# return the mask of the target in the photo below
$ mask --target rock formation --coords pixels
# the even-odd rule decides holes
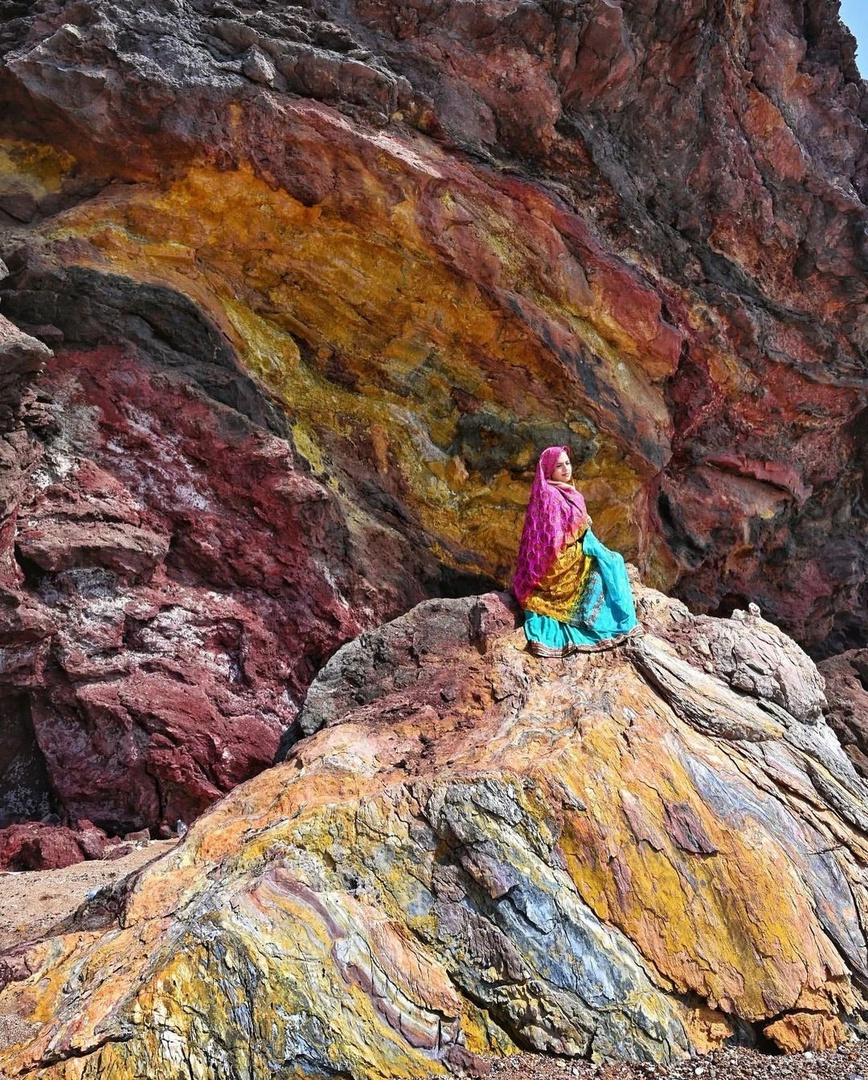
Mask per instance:
[[[868,603],[866,224],[868,98],[834,2],[583,0],[230,3],[225,0],[7,0],[0,30],[0,812],[2,858],[40,862],[101,853],[108,832],[171,831],[202,814],[178,851],[84,908],[63,935],[16,952],[0,963],[0,1008],[41,1026],[0,1062],[10,1076],[263,1075],[288,1065],[309,1076],[420,1077],[520,1047],[605,1059],[617,1051],[655,1060],[758,1037],[785,1049],[836,1044],[867,1005],[865,610]],[[628,650],[552,665],[527,656],[503,596],[437,601],[507,582],[534,455],[547,443],[568,443],[600,534],[693,608],[641,591],[648,637]],[[811,660],[747,604],[753,601],[824,662],[829,698]]]
[[[531,459],[544,442],[569,442],[602,531],[659,584],[675,585],[694,608],[712,611],[754,598],[802,642],[822,652],[864,644],[864,433],[866,97],[834,0],[805,6],[780,0],[654,6],[643,0],[552,0],[484,6],[453,3],[259,5],[208,0],[49,0],[32,8],[15,6],[2,31],[0,81],[4,168],[0,204],[8,222],[5,312],[60,347],[53,394],[89,356],[171,372],[293,443],[289,457],[340,489],[353,511],[390,523],[412,548],[429,544],[428,586],[439,565],[504,577],[511,563]],[[121,391],[81,379],[81,398]]]
[[[132,848],[116,839],[109,839],[104,832],[85,820],[79,820],[74,828],[41,821],[28,821],[11,825],[0,831],[0,869],[15,872],[61,868],[92,859],[114,858],[128,853]]]
[[[0,687],[3,733],[0,824],[57,811],[72,821],[84,817],[118,834],[148,826],[174,831],[178,820],[189,821],[227,789],[271,763],[281,733],[292,721],[314,671],[342,641],[424,595],[412,576],[422,561],[402,565],[386,527],[358,522],[352,530],[336,496],[295,462],[291,447],[255,411],[256,396],[240,371],[220,372],[228,357],[215,338],[205,356],[191,343],[190,371],[171,372],[185,358],[171,347],[201,327],[191,307],[168,305],[164,370],[107,347],[63,354],[62,365],[38,342],[12,329],[0,345],[14,391],[27,384],[11,364],[44,366],[38,393],[9,404],[10,424],[0,484],[4,510]],[[234,407],[213,400],[221,379]],[[366,546],[394,567],[371,566]]]
[[[825,681],[827,697],[831,706],[827,713],[827,719],[860,774],[868,778],[868,649],[849,651],[824,661],[818,666]]]
[[[9,0],[0,32],[0,197],[3,313],[35,339],[22,365],[9,350],[0,381],[2,460],[0,707],[16,766],[0,785],[0,823],[54,813],[117,832],[146,826],[167,832],[268,762],[315,672],[341,643],[427,597],[476,591],[508,577],[534,455],[545,443],[569,443],[600,534],[697,611],[725,612],[752,599],[817,655],[865,646],[866,550],[865,91],[834,1],[652,5],[643,0],[545,0],[481,5],[318,1],[297,6],[211,0]]]
[[[7,1075],[59,1080],[147,1074],[152,1078],[265,1076],[288,1070],[303,1076],[416,1077],[469,1068],[478,1053],[510,1054],[520,1047],[603,1060],[619,1054],[659,1062],[731,1041],[768,1040],[785,1050],[834,1046],[859,1022],[868,976],[865,933],[868,790],[823,718],[823,684],[811,660],[768,621],[742,610],[731,621],[691,616],[683,604],[641,587],[636,594],[647,637],[623,649],[561,661],[538,660],[528,653],[506,594],[428,602],[339,650],[311,686],[287,760],[237,788],[201,816],[175,851],[79,909],[62,935],[6,954],[0,1011],[38,1025],[0,1060]]]

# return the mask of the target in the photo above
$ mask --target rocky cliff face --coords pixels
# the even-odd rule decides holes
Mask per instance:
[[[652,590],[639,590],[639,613],[652,632],[633,646],[567,661],[540,661],[528,654],[505,594],[429,602],[340,650],[315,680],[298,723],[305,733],[281,764],[239,787],[204,814],[173,853],[85,905],[61,935],[4,956],[0,1011],[34,1023],[30,1036],[0,1058],[8,1077],[196,1076],[229,1078],[292,1071],[302,1076],[415,1077],[468,1068],[477,1053],[510,1054],[519,1047],[602,1060],[619,1055],[660,1062],[729,1042],[767,1040],[787,1050],[835,1046],[859,1020],[868,973],[865,933],[866,787],[823,719],[823,684],[811,660],[773,626],[747,611],[728,621],[696,616]]]
[[[1,794],[6,816],[22,801],[115,828],[174,825],[268,760],[317,666],[343,641],[429,595],[469,592],[468,584],[509,574],[534,454],[548,442],[568,442],[601,535],[698,610],[725,611],[752,598],[809,648],[829,653],[864,645],[866,554],[865,92],[834,2],[690,2],[389,3],[233,4],[215,0],[48,0],[7,4],[0,39],[0,212],[4,216],[2,306],[5,316],[53,349],[38,380],[39,417],[6,409],[2,577],[12,629],[4,633],[4,722],[26,743],[35,729],[42,755],[21,767],[51,780]],[[16,374],[19,396],[36,372]]]
[[[223,792],[272,762],[280,734],[293,720],[314,671],[340,642],[421,595],[412,573],[422,574],[423,559],[403,565],[387,528],[349,524],[335,494],[297,465],[288,441],[268,429],[287,422],[270,412],[240,371],[220,369],[227,352],[214,337],[210,355],[190,344],[192,373],[172,346],[201,329],[193,311],[169,299],[163,304],[168,334],[164,369],[110,347],[63,353],[62,364],[31,338],[26,358],[43,362],[37,430],[17,417],[7,439],[6,469],[0,481],[7,509],[2,587],[2,715],[6,763],[0,793],[0,824],[58,811],[71,820],[90,819],[115,833],[145,827],[174,829],[179,818],[188,822]],[[14,357],[26,335],[11,335],[5,358]],[[394,566],[382,568],[365,553],[367,545]],[[215,400],[215,383],[233,399],[234,408]]]

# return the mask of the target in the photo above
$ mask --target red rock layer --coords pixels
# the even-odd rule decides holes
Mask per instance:
[[[830,703],[827,719],[860,774],[868,778],[868,649],[850,651],[822,662],[819,667],[826,684],[826,693]]]
[[[725,611],[750,599],[816,653],[865,644],[866,517],[866,95],[834,3],[696,1],[666,7],[644,1],[352,4],[268,8],[220,2],[50,2],[13,12],[0,31],[0,213],[5,217],[3,311],[56,349],[36,401],[23,368],[9,383],[0,561],[11,602],[5,686],[23,696],[61,808],[110,826],[172,825],[266,761],[315,668],[341,641],[428,593],[462,591],[480,573],[507,580],[532,464],[541,444],[569,443],[601,535],[701,611]],[[100,774],[75,777],[82,761],[101,760]]]
[[[17,475],[7,491],[15,537],[15,562],[6,555],[7,616],[0,681],[6,704],[8,767],[0,791],[0,824],[56,810],[69,819],[88,818],[116,833],[144,827],[174,832],[179,819],[189,822],[222,793],[271,763],[281,732],[292,722],[311,675],[336,646],[367,624],[413,600],[415,586],[399,569],[375,591],[363,578],[367,556],[346,564],[338,556],[351,539],[335,496],[301,469],[288,442],[213,399],[181,373],[161,370],[121,351],[104,347],[48,360],[39,391],[54,403],[52,424],[28,442],[33,467],[27,484]],[[389,538],[381,529],[377,541],[382,554],[389,552]]]
[[[830,0],[810,8],[767,0],[748,7],[699,1],[663,9],[640,0],[483,5],[358,4],[268,11],[204,0],[190,7],[53,3],[6,26],[0,86],[9,134],[53,144],[77,162],[53,191],[12,184],[2,204],[10,219],[39,222],[115,179],[165,182],[203,159],[219,171],[248,166],[273,189],[351,223],[388,191],[416,230],[404,231],[392,214],[396,244],[418,243],[526,339],[526,363],[537,370],[536,433],[513,426],[506,375],[494,389],[495,409],[463,387],[447,410],[424,395],[409,408],[436,446],[486,485],[516,466],[516,438],[543,438],[559,412],[562,426],[570,412],[591,424],[581,441],[585,480],[593,484],[596,465],[632,478],[598,495],[632,523],[618,529],[631,551],[698,608],[713,609],[753,597],[808,646],[828,651],[859,642],[865,573],[863,472],[857,445],[864,427],[866,103],[849,38]],[[303,321],[291,326],[299,347],[328,351],[327,376],[358,383],[357,358],[343,351],[335,328]],[[258,312],[263,267],[252,235],[242,279]],[[359,453],[340,438],[330,448],[336,469],[354,471]],[[492,557],[482,544],[474,550],[492,572],[507,572],[509,542]],[[392,390],[387,364],[366,358],[363,378]],[[334,286],[314,269],[302,286],[331,304]],[[364,317],[384,320],[397,296],[387,293]],[[358,283],[378,268],[346,251]],[[554,415],[546,400],[558,378],[569,386]],[[504,454],[474,452],[473,439],[492,445],[502,436]],[[412,485],[398,501],[417,508],[426,495]],[[426,190],[425,173],[440,175],[436,200]],[[328,106],[297,110],[299,96]],[[517,513],[510,510],[507,539],[514,539]]]

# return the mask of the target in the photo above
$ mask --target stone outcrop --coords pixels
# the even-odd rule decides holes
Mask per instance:
[[[312,685],[283,762],[235,789],[200,817],[177,849],[81,908],[61,935],[4,955],[0,1011],[40,1027],[0,1058],[7,1075],[82,1079],[116,1075],[238,1077],[294,1070],[308,1076],[415,1077],[471,1068],[479,1053],[511,1054],[517,1047],[604,1060],[618,1054],[659,1062],[731,1041],[768,1040],[785,1050],[835,1046],[859,1023],[868,971],[865,934],[868,790],[825,721],[822,683],[810,658],[762,616],[745,610],[729,621],[691,616],[682,603],[636,587],[646,637],[619,650],[562,661],[542,661],[528,654],[506,593],[426,602],[378,630],[366,632],[335,654]]]
[[[129,846],[109,837],[89,821],[77,821],[75,828],[44,822],[30,821],[12,825],[0,830],[0,870],[15,872],[61,868],[90,859],[115,858],[132,850]]]
[[[725,613],[754,599],[805,646],[824,654],[864,645],[866,371],[865,272],[866,96],[836,3],[698,1],[662,7],[639,0],[543,0],[492,5],[339,2],[269,7],[216,0],[52,0],[35,7],[14,6],[0,36],[0,209],[6,220],[4,312],[57,348],[53,395],[89,365],[157,368],[164,401],[176,377],[289,442],[290,465],[340,498],[352,523],[369,518],[394,530],[383,559],[374,558],[373,591],[396,560],[408,569],[379,614],[427,593],[450,592],[450,573],[505,578],[511,565],[532,461],[542,444],[570,443],[599,529],[655,583],[675,588],[694,610]],[[120,552],[112,532],[98,541],[105,558],[156,563],[161,543],[149,535]],[[358,571],[354,530],[330,540],[329,557]],[[242,511],[226,507],[220,530],[247,544]],[[84,569],[98,557],[88,537],[76,535],[71,549]],[[45,561],[58,546],[55,526],[40,547],[24,545]],[[320,628],[325,654],[350,629]],[[104,392],[83,377],[78,402]],[[251,478],[241,466],[234,475],[244,496]],[[136,387],[152,376],[127,372]]]
[[[824,661],[819,666],[826,685],[826,692],[831,706],[827,713],[828,722],[837,735],[861,776],[868,777],[868,649],[850,651]]]
[[[522,1047],[601,1059],[619,1051],[655,1061],[733,1040],[766,1039],[784,1049],[836,1044],[866,1005],[865,786],[866,431],[866,93],[835,3],[604,0],[429,4],[325,0],[299,7],[201,0],[48,0],[5,6],[0,41],[0,846],[9,865],[46,865],[104,853],[105,832],[173,832],[208,809],[177,852],[85,907],[62,935],[4,958],[0,1007],[42,1027],[1,1062],[10,1075],[262,1075],[291,1062],[308,1075],[421,1076]],[[546,665],[525,654],[505,599],[429,600],[506,583],[536,452],[547,443],[568,443],[600,534],[702,615],[647,590],[640,597],[649,636],[629,651]],[[827,692],[807,656],[747,605],[752,600],[818,656],[851,650],[825,664]]]
[[[865,95],[835,4],[695,2],[652,12],[644,0],[429,5],[355,2],[264,8],[214,0],[53,0],[10,7],[0,31],[0,271],[0,354],[0,713],[12,765],[0,785],[0,825],[30,817],[85,818],[114,833],[145,827],[168,833],[270,761],[315,672],[342,642],[429,597],[487,589],[509,577],[534,456],[545,443],[568,443],[600,534],[697,611],[725,613],[752,600],[817,655],[865,645],[866,534]]]
[[[272,762],[280,732],[291,723],[313,673],[336,647],[365,626],[403,609],[424,594],[409,569],[393,554],[393,569],[381,571],[365,552],[368,546],[385,560],[396,550],[386,526],[350,524],[338,498],[295,461],[290,441],[272,431],[242,373],[225,377],[233,406],[216,401],[192,376],[208,379],[208,361],[190,359],[197,371],[176,373],[108,348],[63,353],[62,361],[44,355],[40,389],[47,415],[38,438],[22,424],[8,437],[27,449],[7,475],[5,577],[7,623],[1,638],[0,695],[4,700],[4,753],[11,757],[0,788],[0,825],[53,811],[72,821],[84,817],[117,834],[145,827],[174,833],[178,819],[188,822],[225,791]],[[178,335],[163,346],[167,354],[186,333],[179,312],[170,313]]]

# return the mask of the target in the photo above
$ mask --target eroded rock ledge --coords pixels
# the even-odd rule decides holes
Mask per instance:
[[[146,1073],[152,1077],[269,1075],[288,1068],[303,1076],[408,1077],[464,1068],[481,1052],[509,1053],[520,1047],[602,1060],[618,1054],[659,1061],[761,1036],[786,1050],[835,1045],[857,1024],[868,973],[865,933],[866,787],[823,718],[823,685],[812,662],[775,627],[747,611],[728,621],[694,617],[679,603],[637,586],[646,638],[622,650],[553,663],[529,656],[505,594],[428,602],[339,650],[312,685],[285,761],[234,790],[199,819],[178,849],[77,913],[65,934],[6,955],[0,1011],[42,1023],[37,1035],[0,1058],[8,1075],[75,1078]]]
[[[264,5],[253,0],[9,0],[0,30],[0,303],[17,330],[0,331],[0,695],[8,699],[9,757],[0,756],[0,825],[53,815],[120,834],[145,828],[165,836],[270,762],[314,675],[338,646],[427,598],[481,592],[509,581],[535,458],[545,444],[568,444],[601,537],[640,566],[647,580],[699,610],[723,615],[752,599],[817,657],[865,647],[868,564],[866,517],[868,96],[835,0],[650,4],[647,0],[325,1]]]

